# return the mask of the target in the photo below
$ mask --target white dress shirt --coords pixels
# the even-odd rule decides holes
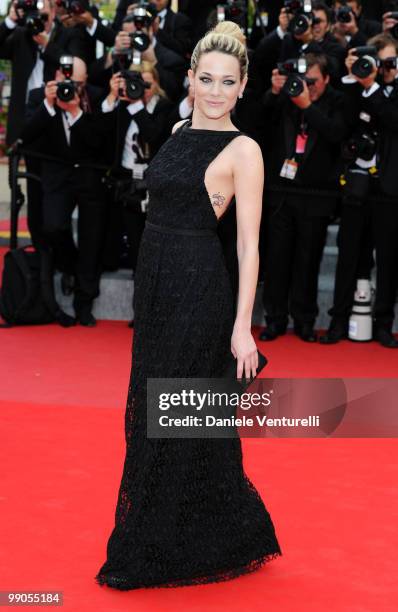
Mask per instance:
[[[66,111],[62,111],[62,117],[65,135],[68,145],[70,145],[70,129],[81,117],[83,115],[83,111],[80,109],[79,113],[74,117],[70,112]],[[48,104],[47,100],[45,98],[44,104],[48,112],[51,116],[55,116],[56,112],[54,108]]]

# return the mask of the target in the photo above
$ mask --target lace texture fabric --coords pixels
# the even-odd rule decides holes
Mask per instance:
[[[271,518],[255,487],[244,472],[240,439],[154,439],[146,437],[146,378],[151,377],[216,377],[221,375],[231,354],[230,343],[233,326],[232,291],[219,238],[216,232],[210,236],[190,236],[165,234],[146,228],[141,241],[135,278],[134,305],[135,322],[131,372],[125,417],[126,454],[115,513],[115,525],[108,541],[106,560],[95,577],[97,583],[125,590],[147,587],[172,587],[222,581],[256,570],[264,563],[282,554]],[[242,133],[191,129],[188,123],[171,135],[153,159],[147,171],[149,198],[148,222],[173,228],[216,230],[218,222],[204,183],[206,168],[231,140]]]

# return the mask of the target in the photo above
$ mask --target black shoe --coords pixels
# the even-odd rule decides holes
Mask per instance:
[[[84,311],[77,314],[77,318],[80,324],[80,325],[88,327],[93,327],[97,325],[97,322],[95,318],[90,311]]]
[[[294,331],[297,336],[303,341],[313,343],[317,341],[317,335],[313,328],[312,323],[294,323]]]
[[[348,324],[338,322],[332,322],[329,327],[328,331],[325,335],[320,337],[319,340],[321,344],[335,344],[344,339],[348,338]]]
[[[390,331],[386,329],[380,328],[376,328],[373,335],[373,339],[379,342],[383,346],[387,348],[398,348],[398,341]]]
[[[273,322],[266,326],[259,336],[260,341],[270,341],[276,339],[277,337],[286,333],[286,327],[278,325]]]
[[[76,319],[73,317],[69,315],[62,310],[59,310],[56,314],[56,321],[63,327],[70,327],[76,325]]]
[[[63,294],[63,295],[67,296],[71,295],[74,291],[75,287],[75,279],[74,275],[67,273],[63,273],[61,277],[61,290]]]
[[[129,321],[128,326],[130,328],[134,328],[134,319],[133,319]]]

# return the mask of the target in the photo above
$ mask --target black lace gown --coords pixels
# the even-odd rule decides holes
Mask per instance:
[[[257,491],[243,470],[240,439],[155,439],[146,437],[146,377],[221,377],[229,359],[233,359],[230,343],[234,320],[231,286],[217,230],[218,221],[204,183],[205,170],[229,142],[242,132],[193,129],[189,121],[172,134],[153,159],[147,172],[150,201],[146,227],[141,241],[135,279],[134,306],[135,323],[131,374],[125,418],[126,453],[115,516],[115,525],[107,545],[107,558],[95,578],[98,583],[125,590],[143,587],[192,585],[226,580],[257,569],[264,563],[282,554],[270,516]],[[174,228],[172,234],[163,228]]]

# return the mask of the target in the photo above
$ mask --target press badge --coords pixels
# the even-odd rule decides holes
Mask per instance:
[[[296,176],[298,168],[298,163],[293,159],[286,159],[282,167],[280,174],[281,177],[293,180]]]

